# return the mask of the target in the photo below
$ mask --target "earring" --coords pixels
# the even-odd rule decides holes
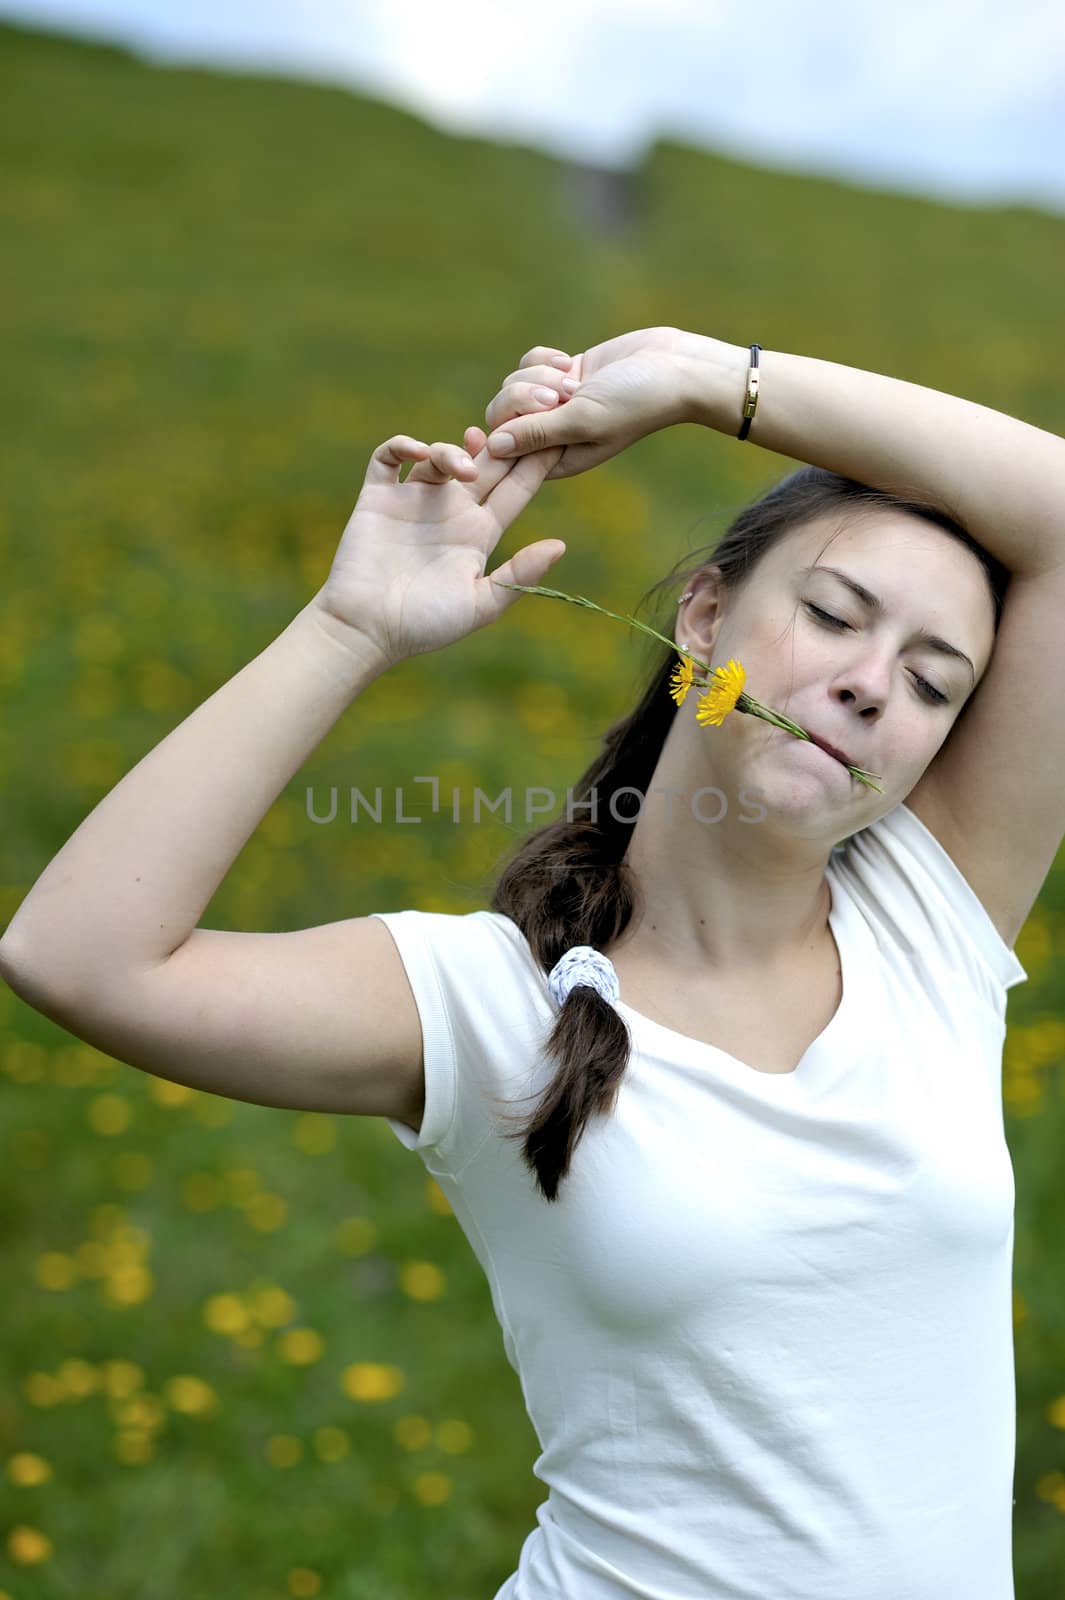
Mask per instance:
[[[681,596],[677,604],[683,603],[686,599],[690,598],[694,591],[689,591]]]

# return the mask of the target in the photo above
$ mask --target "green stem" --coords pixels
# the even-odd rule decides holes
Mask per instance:
[[[631,616],[615,613],[582,596],[574,596],[543,586],[528,586],[506,583],[501,580],[492,579],[500,586],[526,593],[535,594],[562,600],[594,610],[617,620],[623,621],[665,644],[672,650],[680,654],[685,654],[706,672],[713,670],[708,663],[704,662],[689,652],[680,652],[674,641]]]

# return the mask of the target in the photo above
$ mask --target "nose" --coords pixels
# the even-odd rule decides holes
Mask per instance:
[[[849,663],[838,675],[833,693],[844,704],[861,711],[885,705],[889,697],[892,667],[887,652],[868,649],[860,659]]]

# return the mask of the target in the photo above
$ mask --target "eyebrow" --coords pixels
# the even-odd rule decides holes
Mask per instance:
[[[800,576],[807,577],[820,572],[833,576],[847,586],[863,604],[873,612],[883,614],[886,608],[882,599],[867,589],[854,578],[837,567],[822,565],[814,565],[801,569]],[[922,628],[915,637],[936,652],[965,661],[975,684],[975,670],[971,659],[960,649],[938,636]]]

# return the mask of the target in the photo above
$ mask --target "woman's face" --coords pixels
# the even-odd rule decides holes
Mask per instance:
[[[842,750],[850,762],[876,775],[882,794],[851,777],[845,766],[810,744],[753,716],[732,713],[719,728],[701,728],[694,720],[696,694],[684,704],[696,740],[705,742],[715,782],[734,794],[755,792],[771,813],[789,814],[801,831],[816,831],[817,821],[837,838],[870,824],[906,797],[940,748],[988,664],[994,642],[992,601],[984,571],[972,553],[943,530],[911,514],[886,508],[841,518],[838,512],[792,531],[762,557],[742,590],[728,596],[712,574],[702,574],[688,586],[695,591],[678,616],[677,637],[716,668],[735,656],[746,670],[746,692]],[[940,650],[919,637],[923,631],[954,645],[969,661]],[[827,567],[843,572],[881,604],[865,602]]]

